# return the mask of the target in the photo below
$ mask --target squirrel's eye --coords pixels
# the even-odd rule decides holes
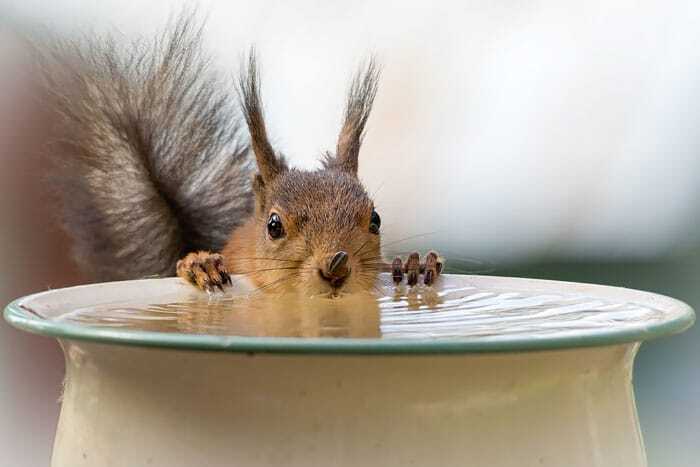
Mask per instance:
[[[267,225],[268,233],[272,239],[277,239],[283,236],[284,232],[283,226],[280,218],[278,214],[272,213],[268,221]]]
[[[381,223],[381,219],[378,213],[374,210],[373,210],[371,214],[370,222],[369,231],[374,234],[378,234],[379,232],[380,227]]]

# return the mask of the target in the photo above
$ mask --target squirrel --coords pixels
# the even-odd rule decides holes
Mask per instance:
[[[373,59],[361,68],[351,82],[335,153],[324,153],[319,170],[304,171],[289,167],[286,160],[269,142],[260,95],[260,77],[254,48],[235,83],[236,97],[230,95],[227,83],[214,72],[202,46],[202,26],[184,14],[152,40],[120,45],[114,38],[53,39],[41,52],[43,75],[59,118],[62,138],[54,148],[55,169],[50,178],[56,183],[64,228],[72,238],[76,260],[94,280],[119,280],[175,274],[200,289],[212,292],[231,283],[231,274],[247,275],[258,290],[300,289],[312,294],[371,290],[380,271],[390,271],[397,286],[406,278],[408,286],[416,286],[422,273],[425,285],[432,285],[442,270],[443,259],[430,250],[422,264],[416,251],[404,262],[399,256],[389,265],[382,258],[380,236],[381,219],[358,176],[358,157],[381,73]]]

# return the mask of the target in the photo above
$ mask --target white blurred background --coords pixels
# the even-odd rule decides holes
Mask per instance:
[[[262,63],[264,96],[270,135],[296,166],[313,167],[320,152],[334,148],[346,89],[352,72],[372,52],[383,65],[382,81],[360,162],[360,176],[376,199],[389,239],[432,233],[401,244],[401,249],[435,247],[455,258],[470,258],[493,272],[625,285],[668,293],[699,307],[700,235],[696,215],[700,205],[700,3],[691,1],[486,0],[457,2],[399,1],[191,2],[207,20],[207,44],[224,72],[233,73],[247,47],[256,43]],[[113,31],[125,38],[156,32],[183,3],[163,0],[145,2],[0,0],[0,259],[0,303],[22,294],[81,281],[66,255],[65,240],[50,222],[50,209],[40,176],[41,150],[51,131],[39,97],[26,78],[26,54],[12,37],[41,25],[64,33]],[[651,467],[696,465],[700,455],[693,433],[700,432],[700,332],[692,330],[686,335],[645,346],[638,361],[636,391]],[[0,322],[0,456],[17,467],[47,466],[63,370],[59,350],[50,340],[22,335]]]

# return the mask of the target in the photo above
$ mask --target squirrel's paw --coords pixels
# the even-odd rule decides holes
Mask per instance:
[[[217,288],[222,291],[225,284],[231,284],[231,278],[226,269],[222,255],[203,251],[190,253],[177,262],[176,270],[178,276],[200,289],[208,292],[212,292]]]
[[[395,284],[398,285],[403,281],[405,274],[407,279],[407,284],[412,287],[418,284],[419,275],[423,273],[423,281],[426,286],[431,286],[443,269],[444,260],[434,251],[430,251],[425,258],[425,262],[421,264],[419,252],[415,252],[411,253],[405,263],[399,256],[394,259],[391,266],[392,272],[392,277]]]

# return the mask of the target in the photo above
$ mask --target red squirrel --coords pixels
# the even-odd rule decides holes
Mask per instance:
[[[381,73],[372,59],[355,76],[350,87],[336,150],[322,155],[320,170],[304,171],[291,168],[269,142],[260,95],[260,79],[254,50],[232,87],[214,71],[202,47],[202,27],[185,14],[154,40],[120,44],[111,37],[51,41],[41,52],[45,79],[61,121],[63,138],[55,148],[56,173],[63,225],[72,238],[78,263],[96,280],[119,280],[174,273],[200,289],[212,291],[230,283],[232,274],[247,275],[259,290],[299,289],[311,294],[371,290],[380,271],[391,271],[395,282],[416,286],[422,273],[425,285],[432,285],[442,269],[442,259],[431,250],[422,264],[418,252],[386,264],[381,253],[380,216],[357,175],[359,153]]]

